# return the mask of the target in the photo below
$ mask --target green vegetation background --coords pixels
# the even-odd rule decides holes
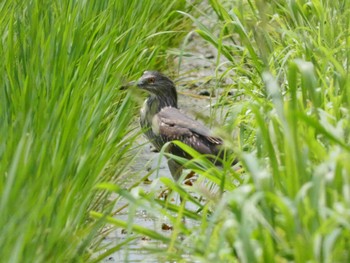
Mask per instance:
[[[103,235],[97,235],[106,222],[131,230],[125,241],[104,255],[111,253],[142,234],[164,243],[165,248],[150,250],[158,255],[159,261],[174,260],[181,262],[314,262],[349,262],[350,219],[349,72],[349,51],[350,5],[347,1],[307,0],[285,1],[223,1],[211,0],[204,10],[183,1],[3,1],[0,5],[0,58],[0,135],[0,256],[10,262],[80,262],[93,261]],[[182,196],[183,203],[177,205],[154,199],[154,193],[139,192],[137,198],[121,188],[120,175],[128,171],[132,143],[138,134],[131,132],[130,117],[136,113],[130,92],[119,89],[123,83],[140,75],[147,68],[163,69],[167,64],[168,47],[179,47],[192,22],[199,35],[218,50],[218,55],[226,57],[225,70],[217,78],[231,78],[235,83],[226,89],[236,88],[241,96],[233,97],[223,96],[220,102],[230,107],[222,135],[240,158],[243,174],[226,165],[219,169],[183,145],[196,159],[184,164],[208,180],[209,192],[200,187],[179,185],[163,177],[162,182]],[[170,236],[110,217],[104,217],[112,212],[113,206],[109,198],[111,192],[130,201],[130,215],[138,205],[149,207],[169,218],[174,228]],[[190,227],[183,223],[184,216],[199,223]],[[188,191],[204,197],[207,202],[198,202]],[[190,202],[199,209],[195,211],[185,209],[185,202]],[[237,136],[227,136],[237,130]],[[218,59],[217,69],[223,68]],[[201,13],[202,18],[198,20],[196,14]],[[201,23],[204,17],[208,23]]]

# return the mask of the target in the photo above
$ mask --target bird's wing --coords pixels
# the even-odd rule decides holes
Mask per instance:
[[[216,145],[221,145],[223,141],[219,138],[212,136],[210,129],[209,129],[199,122],[189,117],[176,108],[171,107],[167,107],[162,109],[159,113],[154,116],[152,126],[153,132],[160,135],[168,141],[175,140],[180,140],[188,144],[192,147],[196,149],[199,142],[206,145],[210,147]],[[199,148],[199,152],[202,152]]]

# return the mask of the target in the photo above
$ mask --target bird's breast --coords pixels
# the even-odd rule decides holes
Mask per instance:
[[[144,126],[144,124],[146,120],[146,100],[141,108],[140,113],[140,120],[141,126]]]
[[[152,123],[152,120],[154,116],[157,112],[157,107],[156,103],[155,103],[149,99],[147,99],[144,103],[140,111],[140,118],[141,126],[144,127],[151,127]]]

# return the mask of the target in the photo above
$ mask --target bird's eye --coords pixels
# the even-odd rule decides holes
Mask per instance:
[[[155,78],[154,77],[150,77],[149,79],[148,77],[148,83],[150,84],[154,84],[155,82]]]

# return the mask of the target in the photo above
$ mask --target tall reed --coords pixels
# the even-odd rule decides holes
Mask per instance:
[[[127,79],[138,75],[147,68],[162,68],[165,64],[162,57],[166,48],[175,43],[186,23],[175,10],[186,10],[186,1],[66,1],[3,1],[0,5],[0,54],[1,58],[0,69],[0,211],[0,252],[3,262],[86,262],[94,253],[99,239],[96,232],[104,225],[103,221],[95,221],[89,215],[90,210],[109,212],[112,208],[107,192],[95,188],[102,180],[120,184],[119,177],[128,169],[129,149],[136,135],[131,132],[130,124],[135,108],[129,92],[119,89]],[[155,34],[159,32],[168,32],[165,34]]]

